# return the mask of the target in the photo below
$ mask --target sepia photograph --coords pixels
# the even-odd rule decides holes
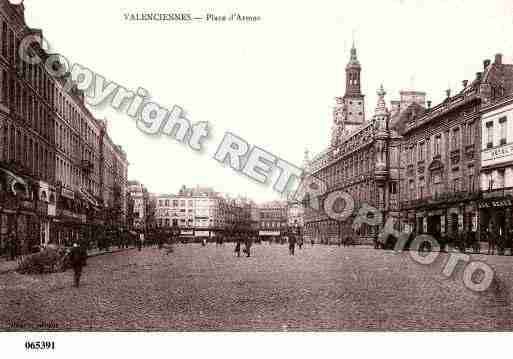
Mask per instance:
[[[513,0],[470,1],[460,0],[313,1],[185,0],[66,1],[0,0],[0,347],[11,345],[13,354],[44,353],[62,356],[78,351],[77,343],[90,342],[81,354],[111,353],[113,341],[124,344],[123,356],[151,355],[147,348],[165,344],[175,346],[174,356],[329,356],[342,354],[330,345],[348,344],[346,355],[382,356],[381,349],[406,342],[418,351],[429,341],[440,343],[437,349],[463,347],[473,355],[496,355],[512,340],[513,324]]]

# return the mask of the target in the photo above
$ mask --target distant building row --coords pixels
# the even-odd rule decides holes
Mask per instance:
[[[303,226],[302,216],[303,210],[302,205],[296,204],[288,204],[284,201],[274,201],[261,204],[257,204],[253,201],[243,197],[232,198],[221,194],[211,188],[183,186],[176,194],[151,195],[144,186],[132,180],[129,184],[129,193],[132,200],[133,215],[132,215],[134,228],[142,229],[155,228],[169,228],[173,226],[177,226],[192,235],[199,236],[215,236],[219,233],[229,230],[238,230],[255,232],[261,236],[278,237],[284,234],[290,226]]]

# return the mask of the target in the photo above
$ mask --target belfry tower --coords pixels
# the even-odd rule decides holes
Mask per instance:
[[[353,43],[350,53],[350,59],[346,67],[346,87],[344,97],[336,97],[336,104],[333,113],[332,146],[335,146],[340,140],[348,135],[365,123],[365,119],[364,96],[361,92],[361,67],[357,57],[356,47]]]

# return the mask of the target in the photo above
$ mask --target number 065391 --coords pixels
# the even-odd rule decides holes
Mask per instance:
[[[25,349],[30,350],[54,350],[55,348],[55,342],[51,341],[26,341],[25,344]]]

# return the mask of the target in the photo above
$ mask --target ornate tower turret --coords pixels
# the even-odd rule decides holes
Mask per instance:
[[[375,127],[376,151],[376,174],[378,177],[387,176],[387,151],[388,133],[389,113],[386,107],[384,97],[386,93],[381,85],[377,92],[378,100],[373,119],[374,129]]]
[[[386,106],[384,97],[386,93],[381,85],[377,92],[378,98],[374,116],[373,117],[373,123],[375,131],[375,142],[374,146],[375,158],[374,177],[376,182],[378,194],[378,199],[377,208],[383,211],[388,209],[384,206],[387,202],[388,194],[389,167],[388,163],[389,155],[389,142],[390,136],[388,128],[389,124],[390,114]]]
[[[357,96],[361,95],[361,91],[360,76],[361,68],[360,64],[358,60],[355,46],[353,42],[350,54],[350,59],[346,67],[346,89],[345,96]]]
[[[357,57],[356,49],[354,43],[353,43],[349,62],[346,67],[346,91],[343,99],[346,111],[345,126],[349,133],[365,123],[364,96],[361,92],[361,67]]]
[[[336,104],[333,111],[333,119],[332,138],[331,143],[332,147],[336,146],[342,138],[347,136],[365,123],[365,119],[364,96],[361,92],[361,80],[360,82],[361,67],[357,57],[356,49],[353,42],[350,54],[350,59],[346,67],[346,87],[344,97],[336,97]]]

